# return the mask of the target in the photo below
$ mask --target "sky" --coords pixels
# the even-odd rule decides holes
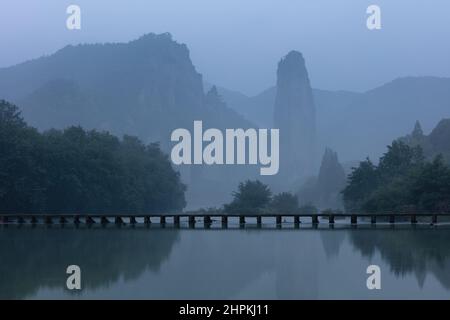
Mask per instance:
[[[208,82],[253,96],[276,83],[276,67],[279,60],[291,50],[298,50],[304,54],[313,88],[340,90],[365,91],[402,76],[433,76],[450,77],[450,0],[212,0],[31,0],[0,0],[0,67],[5,67],[45,55],[51,54],[68,44],[116,42],[127,42],[150,32],[159,33],[170,32],[175,40],[188,46],[195,66]],[[66,25],[66,9],[71,3],[81,7],[81,30],[67,30]],[[381,30],[370,30],[366,27],[367,7],[374,4],[381,8]]]

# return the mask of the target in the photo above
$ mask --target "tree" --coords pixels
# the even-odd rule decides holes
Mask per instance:
[[[299,209],[299,204],[297,196],[296,196],[291,193],[287,192],[283,192],[274,196],[271,203],[271,208],[275,213],[288,214],[298,213]]]
[[[423,164],[424,158],[422,150],[420,146],[410,147],[406,143],[397,140],[393,142],[391,146],[388,146],[388,151],[380,159],[379,164],[377,170],[380,178],[384,183],[396,176],[400,176],[404,175],[411,170]]]
[[[309,203],[304,205],[299,208],[299,214],[317,214],[319,210],[312,204]]]
[[[352,172],[349,176],[347,185],[342,192],[346,210],[349,211],[354,211],[362,209],[363,204],[377,187],[378,185],[377,169],[375,165],[368,158],[364,161],[360,162],[359,167],[352,169]]]
[[[374,190],[365,200],[360,208],[365,212],[374,213],[380,212],[381,213],[389,213],[398,212],[402,211],[404,207],[406,207],[411,204],[410,197],[410,189],[407,183],[407,179],[404,177],[397,177],[385,185],[383,185]]]
[[[450,168],[445,163],[442,156],[438,156],[430,163],[426,163],[421,171],[420,175],[417,175],[416,178],[411,187],[411,198],[415,200],[415,205],[424,211],[431,212],[438,212],[443,211],[450,212]]]
[[[35,129],[27,127],[21,116],[19,109],[15,106],[1,99],[0,104],[0,211],[20,211],[24,212],[42,205],[42,194],[44,191],[45,170],[43,169],[42,152],[42,140],[39,134]]]
[[[413,131],[411,134],[412,139],[416,140],[414,141],[420,142],[424,137],[423,131],[421,125],[419,121],[416,121]]]
[[[106,132],[86,131],[80,127],[70,127],[64,130],[51,130],[41,134],[34,129],[27,126],[16,107],[1,100],[0,105],[0,213],[36,213],[40,212],[53,213],[110,213],[114,212],[137,213],[167,212],[181,210],[186,204],[184,195],[186,187],[181,183],[179,173],[175,172],[168,158],[157,144],[144,145],[137,137],[125,136],[120,139]]]
[[[432,212],[450,212],[450,168],[445,163],[442,156],[438,156],[431,162],[425,161],[420,147],[411,147],[402,142],[397,141],[388,147],[388,152],[381,158],[378,166],[374,166],[369,160],[361,163],[359,167],[354,169],[348,180],[348,184],[343,191],[344,199],[347,210],[358,210],[375,213],[384,212],[397,212],[405,210]]]
[[[227,213],[248,213],[252,214],[261,213],[266,210],[271,200],[271,192],[268,186],[262,183],[258,180],[254,181],[248,180],[239,184],[237,192],[233,192],[233,200],[231,203],[224,205],[224,211]]]

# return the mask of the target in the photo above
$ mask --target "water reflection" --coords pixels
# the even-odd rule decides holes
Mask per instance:
[[[427,274],[433,274],[446,289],[450,289],[450,230],[446,229],[437,230],[433,228],[409,229],[391,230],[374,230],[362,232],[353,232],[349,233],[351,242],[355,248],[359,250],[363,256],[372,257],[378,250],[381,256],[388,264],[393,272],[397,277],[404,276],[409,273],[414,274],[420,287],[422,287]]]
[[[20,227],[11,226],[0,228],[0,299],[20,299],[32,296],[42,287],[50,287],[61,288],[65,286],[66,278],[65,269],[72,264],[78,264],[82,271],[83,285],[87,290],[108,287],[122,278],[126,281],[136,279],[147,269],[157,271],[164,260],[168,258],[171,250],[178,237],[177,231],[166,232],[159,230],[148,231],[138,229],[118,230],[104,229],[70,228]]]
[[[135,298],[168,299],[281,299],[356,298],[446,298],[450,289],[450,246],[450,230],[446,228],[388,229],[378,228],[299,230],[185,230],[133,228],[79,229],[54,227],[49,229],[44,227],[29,228],[9,226],[0,228],[0,298]],[[79,264],[82,270],[83,291],[75,296],[64,289],[66,279],[65,268],[71,264]],[[369,291],[365,286],[366,275],[365,270],[369,263],[379,264],[383,271],[383,290],[379,292]]]

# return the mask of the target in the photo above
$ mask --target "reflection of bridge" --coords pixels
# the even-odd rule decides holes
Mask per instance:
[[[396,213],[374,214],[334,214],[330,213],[310,214],[237,214],[180,213],[182,214],[4,214],[0,215],[0,223],[7,224],[11,223],[20,224],[46,224],[50,225],[55,223],[64,224],[72,223],[77,225],[82,224],[91,225],[97,223],[104,225],[112,223],[119,225],[127,223],[132,225],[139,224],[146,224],[144,225],[156,224],[162,226],[169,224],[179,227],[186,224],[190,227],[195,227],[195,224],[208,228],[212,225],[217,223],[221,224],[222,228],[227,228],[229,224],[236,224],[242,227],[246,225],[255,225],[261,227],[264,223],[273,224],[280,228],[284,225],[293,224],[296,228],[302,223],[308,223],[314,226],[321,224],[325,224],[334,225],[336,220],[341,219],[343,224],[357,225],[358,223],[375,224],[382,222],[391,224],[400,223],[405,223],[417,224],[420,217],[420,222],[425,222],[433,224],[438,224],[438,217],[450,217],[450,214],[438,213]]]

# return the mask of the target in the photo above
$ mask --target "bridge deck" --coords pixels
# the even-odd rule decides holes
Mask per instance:
[[[280,225],[287,222],[286,219],[293,219],[293,221],[288,221],[297,225],[305,222],[304,219],[308,217],[308,222],[316,225],[325,223],[334,224],[337,219],[350,219],[350,224],[355,225],[363,218],[366,223],[368,219],[371,224],[375,224],[381,220],[386,220],[392,224],[408,221],[412,224],[418,223],[418,218],[429,218],[432,224],[438,223],[438,218],[448,217],[450,222],[450,214],[442,213],[393,213],[371,214],[364,213],[352,214],[348,213],[340,214],[327,213],[313,214],[225,214],[191,213],[169,214],[63,214],[43,214],[0,214],[0,223],[5,224],[11,223],[26,224],[33,224],[40,223],[51,224],[56,223],[65,224],[69,223],[80,224],[90,224],[99,223],[106,224],[110,223],[121,224],[125,223],[124,219],[127,219],[129,224],[136,224],[140,223],[149,224],[158,223],[162,225],[169,223],[178,225],[185,220],[191,225],[202,223],[206,226],[210,225],[215,221],[212,219],[220,219],[222,226],[228,225],[230,218],[238,219],[240,225],[250,224],[255,223],[247,219],[256,219],[256,224],[261,224],[269,219],[275,219],[275,224]],[[136,219],[144,219],[141,222]]]

